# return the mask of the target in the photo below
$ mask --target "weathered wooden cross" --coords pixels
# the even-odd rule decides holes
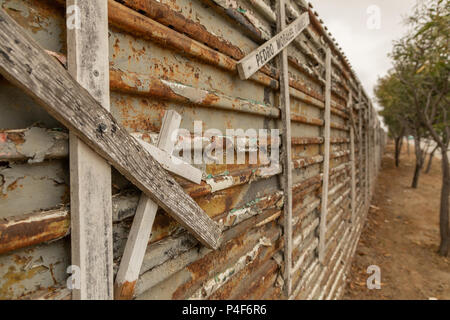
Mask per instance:
[[[133,299],[135,286],[138,279],[157,210],[159,206],[144,194],[142,194],[135,215],[115,282],[115,299]],[[198,184],[201,183],[202,171],[179,159],[175,159],[172,154],[175,146],[175,135],[180,126],[181,116],[173,110],[170,110],[165,113],[162,124],[156,147],[138,138],[137,139],[146,150],[167,170]]]
[[[197,238],[201,243],[210,248],[217,249],[220,243],[221,228],[216,224],[163,168],[145,148],[131,136],[101,104],[61,66],[59,62],[49,55],[11,18],[4,11],[0,9],[0,74],[12,83],[22,89],[55,118],[98,154],[110,163],[114,167]],[[92,250],[101,250],[101,248],[88,248]]]

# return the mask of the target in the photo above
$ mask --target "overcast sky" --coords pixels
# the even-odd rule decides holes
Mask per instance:
[[[387,55],[392,51],[392,41],[400,38],[406,33],[407,28],[404,24],[404,18],[411,13],[416,0],[310,0],[313,6],[348,58],[369,96],[373,97],[373,88],[379,76],[385,75],[392,65]],[[376,17],[379,13],[379,26]]]

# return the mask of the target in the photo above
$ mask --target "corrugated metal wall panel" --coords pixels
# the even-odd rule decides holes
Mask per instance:
[[[203,129],[265,129],[280,128],[277,92],[278,85],[276,64],[272,62],[249,80],[243,82],[237,75],[235,63],[274,34],[274,12],[270,3],[254,0],[225,1],[217,0],[124,0],[110,2],[110,24],[111,114],[132,133],[140,133],[151,139],[159,132],[164,111],[174,109],[183,116],[181,127],[194,134],[194,121],[203,121]],[[171,218],[160,210],[157,215],[137,286],[137,299],[260,299],[288,298],[282,293],[283,277],[283,198],[278,179],[282,169],[248,163],[196,165],[204,171],[202,185],[196,185],[177,177],[185,189],[212,218],[224,225],[224,243],[218,251],[212,251],[202,247]],[[349,109],[346,102],[349,89],[356,98],[358,81],[333,48],[330,183],[328,225],[324,266],[317,262],[318,228],[320,216],[323,111],[325,98],[323,44],[328,42],[311,10],[312,25],[289,48],[294,172],[293,233],[293,298],[333,298],[337,296],[363,222],[366,209],[362,203],[366,186],[358,185],[358,221],[350,222]],[[27,246],[62,237],[68,233],[69,218],[67,206],[69,202],[67,136],[63,130],[25,129],[30,127],[59,128],[58,124],[18,90],[1,80],[0,86],[1,112],[6,115],[1,119],[0,174],[3,180],[0,202],[0,220],[12,221],[32,212],[39,212],[46,234],[36,228],[25,234],[16,234],[14,243],[0,235],[0,270],[21,271],[21,277],[0,277],[0,300],[51,292],[66,286],[64,272],[70,260],[67,238],[35,247]],[[66,49],[64,7],[56,2],[43,0],[1,0],[0,5],[46,49],[64,56]],[[122,255],[140,192],[113,169],[114,258],[116,271]],[[22,252],[27,252],[27,266],[43,257],[45,264],[57,264],[57,276],[46,267],[30,273],[23,271],[22,264],[10,257],[22,257]],[[303,1],[289,1],[288,16],[291,20],[305,10]],[[64,223],[50,230],[53,216],[45,212],[55,208]],[[360,164],[357,143],[356,158],[357,170],[367,170],[365,160]],[[37,148],[35,155],[29,147],[30,143]],[[365,133],[373,129],[363,124]]]

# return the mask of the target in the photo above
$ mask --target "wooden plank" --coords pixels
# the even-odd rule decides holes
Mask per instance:
[[[57,60],[50,56],[12,19],[6,14],[4,10],[0,10],[0,74],[17,86],[21,88],[54,117],[64,125],[99,154],[106,159],[121,173],[161,207],[206,246],[214,249],[218,248],[220,241],[221,229],[198,205],[161,166],[114,118],[110,113],[106,110],[80,85],[73,79]]]
[[[284,261],[284,289],[287,297],[290,295],[292,288],[291,271],[292,267],[292,172],[293,168],[291,150],[291,119],[289,87],[288,60],[288,54],[287,50],[283,50],[279,56],[280,78],[280,89],[279,100],[281,112],[282,134],[282,159],[283,167],[282,184],[284,195]],[[285,30],[286,25],[285,6],[285,0],[279,0],[277,3],[277,31]]]
[[[142,193],[129,234],[116,278],[115,282],[114,293],[115,299],[120,300],[128,300],[133,298],[135,290],[136,283],[138,279],[152,228],[157,211],[158,205],[144,194]],[[175,142],[172,138],[172,132],[174,132],[179,128],[181,121],[181,116],[173,110],[169,110],[164,115],[157,145],[163,151],[172,153],[174,148]]]
[[[178,175],[184,178],[197,184],[201,184],[202,175],[202,171],[192,166],[188,163],[180,159],[175,156],[170,154],[147,142],[140,139],[137,140],[144,148],[154,159],[160,163],[162,167],[168,171]]]
[[[359,140],[359,133],[357,129],[355,120],[353,112],[353,96],[350,91],[348,101],[351,101],[351,104],[349,108],[351,125],[353,127],[353,131],[355,138]]]
[[[120,300],[129,300],[134,296],[135,286],[138,279],[147,246],[156,214],[158,207],[156,203],[146,196],[142,195],[139,202],[122,258],[117,276],[116,277],[114,291],[115,299]]]
[[[365,110],[365,182],[366,180],[365,187],[365,204],[366,210],[368,210],[369,204],[370,179],[370,164],[369,155],[370,149],[369,151],[370,146],[369,137],[370,132],[369,131],[369,111],[370,107],[368,104]]]
[[[72,265],[80,267],[80,288],[74,288],[72,298],[76,300],[111,300],[113,296],[113,257],[111,169],[109,164],[74,134],[70,132],[69,139],[70,173],[71,225],[71,239]],[[110,110],[109,77],[108,9],[106,0],[96,1],[67,0],[67,7],[74,6],[78,7],[76,19],[79,19],[79,28],[67,28],[67,36],[68,68],[69,72],[106,110]],[[66,19],[74,19],[69,14]]]
[[[358,134],[359,140],[359,190],[361,202],[362,202],[364,193],[364,189],[365,183],[364,185],[363,170],[363,137],[362,124],[363,120],[362,111],[363,113],[362,93],[361,86],[359,86],[358,91],[359,91],[358,96],[358,102],[359,106],[358,110],[359,122],[358,120],[359,132],[359,136]]]
[[[323,174],[322,196],[321,201],[321,211],[319,233],[319,260],[322,264],[324,262],[325,254],[327,224],[328,197],[329,177],[330,151],[330,138],[331,106],[331,49],[327,47],[326,56],[326,84],[325,93],[324,130],[324,151]]]
[[[239,61],[237,65],[238,72],[241,79],[244,80],[249,78],[257,71],[276,56],[294,40],[309,24],[309,17],[308,13],[304,13],[288,26],[281,29],[278,28],[278,34],[274,37],[253,51],[244,58]]]
[[[370,149],[369,154],[371,155],[375,155],[374,130],[373,125],[374,127],[373,116],[373,107],[371,103],[370,108],[369,128],[370,136],[369,135],[370,142],[369,140]],[[369,201],[373,200],[372,199],[372,195],[374,184],[375,162],[375,158],[371,156],[369,159],[370,163],[370,196]]]
[[[356,206],[356,179],[355,156],[355,126],[353,118],[353,103],[352,101],[353,97],[349,91],[348,103],[351,115],[352,123],[350,130],[350,150],[351,172],[351,222],[353,223],[355,222]]]
[[[170,155],[173,153],[177,140],[177,136],[178,130],[180,126],[182,117],[178,113],[173,110],[169,110],[165,112],[162,122],[161,129],[158,137],[157,148],[161,150]]]

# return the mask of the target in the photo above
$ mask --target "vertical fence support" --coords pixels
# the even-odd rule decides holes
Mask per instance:
[[[370,192],[370,202],[373,196],[375,177],[376,169],[376,151],[375,136],[374,127],[375,123],[374,118],[374,110],[373,105],[371,102],[370,105],[369,128],[370,132],[370,154],[375,156],[371,156],[369,160],[370,160],[370,171],[371,175],[370,184],[371,187]]]
[[[291,124],[290,105],[289,84],[288,63],[287,48],[279,54],[280,78],[280,104],[282,124],[282,140],[283,150],[282,154],[283,168],[282,184],[284,193],[284,263],[285,261],[284,276],[285,293],[289,298],[292,288],[291,274],[292,262],[292,168],[291,145]],[[285,0],[279,0],[277,3],[277,31],[280,32],[286,27],[285,4]]]
[[[365,134],[365,182],[366,180],[365,187],[365,204],[366,214],[369,206],[370,179],[370,174],[369,169],[370,171],[369,156],[369,124],[369,111],[370,107],[368,104],[365,110],[365,130],[364,128]]]
[[[364,200],[364,189],[363,168],[363,136],[364,138],[362,127],[363,118],[362,113],[363,112],[362,93],[361,87],[359,85],[358,102],[358,123],[359,133],[358,137],[359,139],[358,144],[359,152],[359,189],[360,202],[361,204]]]
[[[331,98],[331,50],[328,46],[326,53],[326,76],[325,99],[324,124],[324,145],[323,180],[322,188],[321,207],[320,225],[319,232],[319,260],[322,264],[324,262],[326,241],[327,223],[328,190],[329,180],[330,151],[330,140]]]
[[[353,224],[355,220],[356,204],[356,180],[355,157],[355,136],[353,118],[353,108],[352,95],[350,91],[349,94],[348,101],[350,116],[352,120],[352,124],[350,127],[350,149],[351,155],[350,153],[351,160],[350,158],[351,164],[351,221]]]
[[[113,298],[113,249],[112,226],[111,173],[110,165],[79,139],[71,132],[70,137],[70,169],[72,265],[79,270],[80,288],[76,283],[72,295],[72,299],[91,299],[108,300]],[[110,109],[109,78],[108,9],[107,0],[90,1],[76,0],[67,0],[67,37],[68,67],[71,74],[106,109]]]

